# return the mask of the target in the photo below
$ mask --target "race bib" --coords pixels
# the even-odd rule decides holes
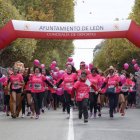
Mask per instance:
[[[13,88],[15,88],[15,89],[19,88],[19,84],[20,83],[16,82],[13,84]]]
[[[127,92],[129,90],[127,86],[122,86],[121,89],[122,92]]]
[[[42,88],[41,84],[34,84],[34,90],[41,90],[41,86]]]
[[[80,99],[84,99],[83,98],[85,94],[84,93],[80,93],[79,96]]]
[[[66,83],[65,87],[66,86],[68,88],[72,88],[72,84],[70,83]]]

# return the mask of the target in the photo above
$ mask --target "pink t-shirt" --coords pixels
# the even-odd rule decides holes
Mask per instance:
[[[36,76],[38,75],[32,75],[30,78],[31,83],[32,85],[31,92],[34,93],[40,93],[45,91],[45,86],[44,82],[46,79],[46,77],[45,76],[40,74],[41,75]]]
[[[130,78],[126,78],[126,80],[124,84],[123,83],[122,87],[127,87],[128,91],[131,92],[135,91],[134,86],[135,86],[135,82],[133,82]]]
[[[78,77],[80,77],[81,74],[84,70],[87,74],[88,76],[90,73],[90,71],[86,69],[82,70],[80,69],[76,72],[78,73]]]
[[[23,87],[19,84],[23,82],[23,76],[20,74],[14,75],[14,74],[10,76],[10,81],[12,85],[12,87],[10,88],[15,89],[19,89]]]
[[[114,87],[116,88],[116,93],[119,93],[120,91],[119,85],[120,79],[121,78],[117,75],[113,75],[111,76],[109,75],[106,79],[107,84],[107,88]]]
[[[74,84],[75,80],[77,80],[77,76],[76,73],[69,74],[65,73],[62,77],[61,79],[63,80],[63,86],[64,90],[66,90],[70,95],[72,92],[72,91]]]
[[[89,98],[89,94],[90,88],[86,83],[81,81],[77,81],[74,85],[74,87],[76,90],[76,99],[77,101],[81,101],[86,98],[87,100]]]
[[[88,78],[91,83],[91,85],[93,85],[97,88],[93,89],[94,88],[90,87],[90,92],[94,92],[98,90],[100,87],[101,80],[101,76],[98,74],[94,75],[94,77],[91,73],[90,75],[89,73]]]
[[[31,91],[32,87],[32,85],[31,80],[29,80],[26,85],[25,88],[25,90]]]

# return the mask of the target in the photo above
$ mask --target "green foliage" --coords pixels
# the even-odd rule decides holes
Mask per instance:
[[[126,39],[108,39],[106,40],[105,40],[100,44],[95,47],[94,52],[95,56],[93,62],[96,66],[103,70],[107,69],[110,65],[116,66],[115,67],[119,70],[121,70],[123,68],[123,64],[127,62],[128,63],[130,64],[130,67],[128,71],[130,72],[134,71],[133,68],[132,64],[131,62],[133,58],[137,59],[138,64],[140,61],[140,49],[136,47],[130,42]],[[135,20],[139,25],[140,23],[140,0],[135,0],[135,3],[131,13],[130,12],[129,18]]]
[[[0,51],[0,65],[5,66],[13,66],[13,64],[14,62],[19,60],[23,62],[27,62],[26,63],[28,66],[30,61],[31,61],[33,52],[36,47],[36,42],[35,40],[31,40],[19,39],[14,42],[8,47],[3,50]],[[0,21],[0,27],[4,26],[6,23],[12,19],[24,19],[24,17],[20,15],[17,9],[12,5],[10,1],[1,0],[0,3],[0,14],[1,12]]]
[[[0,16],[0,25],[1,27],[5,25],[10,19],[19,19],[35,21],[46,21],[51,22],[51,21],[55,22],[57,21],[62,22],[66,22],[73,21],[74,19],[74,9],[73,0],[20,0],[0,0],[0,12],[3,16]],[[41,63],[45,63],[48,67],[52,60],[57,60],[59,66],[62,68],[65,66],[66,59],[73,54],[74,47],[72,41],[73,40],[36,40],[22,39],[18,39],[18,40],[11,44],[10,47],[0,52],[0,56],[1,60],[0,64],[4,66],[10,66],[17,60],[19,60],[23,62],[28,65],[32,65],[32,61],[35,59],[40,59]],[[8,58],[5,61],[5,57],[9,54],[10,54]]]

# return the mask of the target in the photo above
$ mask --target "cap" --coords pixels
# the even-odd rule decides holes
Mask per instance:
[[[115,69],[112,65],[111,67],[110,65],[109,70],[115,70]]]
[[[82,61],[80,63],[81,67],[83,65],[85,65],[85,63],[86,62]]]

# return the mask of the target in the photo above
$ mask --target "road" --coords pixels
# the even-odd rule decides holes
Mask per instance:
[[[74,110],[73,112],[71,109],[71,118],[67,120],[67,114],[62,112],[59,108],[57,111],[50,110],[46,110],[44,114],[41,114],[40,118],[38,120],[32,119],[29,117],[21,118],[21,117],[14,119],[10,117],[6,117],[4,113],[0,113],[0,140],[139,140],[140,138],[140,109],[128,109],[125,117],[121,117],[119,113],[115,114],[114,118],[110,120],[108,113],[108,109],[103,109],[102,112],[102,117],[100,118],[92,119],[90,118],[88,123],[84,124],[83,120],[79,120],[78,117],[78,112]]]

